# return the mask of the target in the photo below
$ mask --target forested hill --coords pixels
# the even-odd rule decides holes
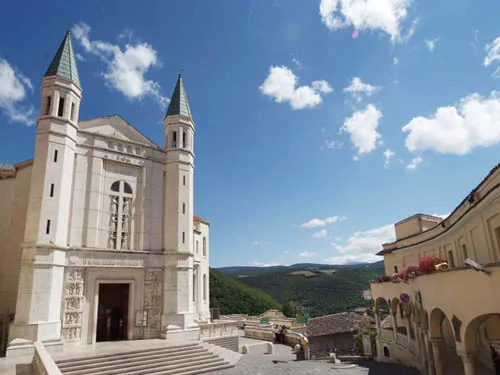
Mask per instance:
[[[313,317],[351,310],[357,307],[369,306],[371,302],[363,300],[362,291],[368,289],[370,280],[375,280],[378,275],[384,275],[383,262],[342,266],[331,266],[315,264],[303,264],[291,266],[263,267],[226,267],[224,271],[228,271],[239,278],[241,282],[265,292],[272,296],[281,305],[286,305],[288,310],[294,312],[309,312]]]
[[[248,286],[232,276],[226,275],[214,269],[210,269],[209,277],[210,283],[210,307],[220,308],[220,314],[235,314],[239,313],[253,315],[258,315],[270,309],[280,309],[279,303],[272,297],[260,290]]]

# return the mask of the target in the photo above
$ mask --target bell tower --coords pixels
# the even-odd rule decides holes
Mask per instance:
[[[165,147],[166,155],[165,179],[164,234],[165,268],[163,295],[162,335],[172,334],[195,326],[194,321],[195,313],[191,298],[193,291],[193,209],[194,145],[194,126],[181,74],[180,73],[164,120]]]
[[[67,247],[74,168],[74,159],[78,126],[78,115],[82,92],[72,45],[69,29],[42,80],[40,112],[38,118],[25,233],[22,245],[23,250],[16,306],[15,321],[10,330],[10,351],[24,340],[35,341],[60,341],[61,333],[61,305],[65,259],[65,251]]]

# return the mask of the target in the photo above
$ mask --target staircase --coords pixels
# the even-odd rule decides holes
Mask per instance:
[[[57,360],[56,363],[63,375],[155,375],[165,375],[169,374],[176,375],[189,375],[200,374],[229,368],[234,366],[198,343],[190,343],[171,346],[128,351],[124,352]]]

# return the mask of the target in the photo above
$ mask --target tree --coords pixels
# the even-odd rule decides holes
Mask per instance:
[[[289,301],[284,304],[283,304],[281,309],[283,314],[287,317],[295,317],[295,309],[291,302]]]

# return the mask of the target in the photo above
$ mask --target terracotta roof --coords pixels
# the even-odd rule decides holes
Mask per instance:
[[[25,161],[18,163],[14,165],[7,163],[0,163],[0,179],[15,177],[17,173],[18,170],[33,164],[33,159],[30,159]]]
[[[210,222],[207,220],[198,216],[194,215],[193,218],[194,221],[197,221],[210,225]]]
[[[324,316],[310,319],[307,326],[307,336],[310,337],[330,335],[343,333],[356,332],[362,328],[362,322],[363,318],[360,314],[353,312],[346,312],[342,313]]]

